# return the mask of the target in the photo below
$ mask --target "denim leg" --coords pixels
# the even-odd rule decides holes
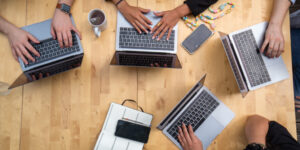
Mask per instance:
[[[293,69],[294,85],[294,92],[295,96],[300,96],[300,29],[291,29],[291,38],[292,56]]]

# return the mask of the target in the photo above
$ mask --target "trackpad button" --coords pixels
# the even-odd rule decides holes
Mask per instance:
[[[197,129],[195,133],[198,138],[202,141],[204,149],[207,149],[208,147],[215,138],[224,128],[217,120],[212,117],[208,117],[203,124]]]

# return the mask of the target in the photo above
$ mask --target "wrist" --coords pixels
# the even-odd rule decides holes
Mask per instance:
[[[71,5],[64,3],[57,3],[56,8],[57,9],[66,14],[70,15],[70,13]]]
[[[184,4],[174,9],[177,14],[181,17],[187,16],[187,15],[191,13],[191,12],[187,4]]]
[[[281,23],[277,22],[270,21],[268,26],[271,27],[279,29],[281,29],[282,25]]]
[[[69,1],[71,0],[59,0],[58,3],[59,4],[65,4],[71,7],[73,3],[73,0]]]
[[[125,9],[129,6],[127,2],[124,0],[116,6],[120,11],[124,10]],[[116,4],[116,3],[115,2],[115,4]]]
[[[270,25],[278,27],[281,27],[282,26],[282,22],[280,20],[273,18],[271,18],[269,22],[269,26]]]
[[[68,14],[57,8],[56,7],[54,14],[55,17],[57,15],[62,16],[69,16],[69,14]]]
[[[8,23],[7,23],[4,28],[4,29],[3,33],[7,36],[9,36],[12,32],[16,30],[17,27],[12,24]]]
[[[266,150],[267,148],[264,144],[256,143],[250,143],[252,144],[248,144],[245,150]]]

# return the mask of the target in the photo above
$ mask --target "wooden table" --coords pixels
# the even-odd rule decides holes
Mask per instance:
[[[62,149],[81,150],[93,149],[97,138],[102,126],[111,102],[121,103],[124,98],[136,99],[145,111],[154,115],[153,124],[149,142],[145,146],[144,150],[168,150],[177,148],[161,132],[155,128],[158,124],[200,78],[203,74],[207,73],[206,86],[237,115],[234,119],[216,139],[208,149],[236,150],[243,149],[246,144],[244,129],[247,116],[254,114],[259,114],[283,124],[296,138],[293,92],[289,18],[285,19],[283,30],[286,43],[285,52],[282,56],[290,74],[290,79],[250,92],[244,99],[240,94],[218,35],[213,36],[193,55],[189,55],[182,47],[178,45],[178,55],[183,67],[182,69],[132,68],[109,66],[110,61],[115,51],[116,9],[112,3],[101,0],[77,0],[72,7],[72,12],[76,23],[83,36],[82,43],[85,54],[81,68],[67,72],[14,89],[9,96],[0,96],[0,149],[7,150]],[[45,20],[53,16],[56,1],[48,0],[0,0],[0,14],[18,26],[22,26]],[[216,21],[218,31],[231,32],[269,19],[272,8],[272,1],[251,0],[247,1],[235,1],[236,7],[233,12],[221,19]],[[11,83],[21,72],[19,65],[13,59],[7,39],[1,33],[0,38],[0,81]],[[100,8],[107,14],[108,22],[108,29],[97,39],[87,21],[88,12],[94,8]],[[159,10],[168,10],[182,4],[183,0],[127,0],[131,5]],[[179,21],[179,44],[190,34],[191,30]],[[220,0],[215,7],[226,1]]]

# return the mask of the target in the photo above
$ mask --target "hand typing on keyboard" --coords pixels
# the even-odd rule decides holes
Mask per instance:
[[[165,64],[162,66],[159,65],[161,64],[157,63],[153,63],[155,64],[151,63],[150,66],[152,67],[168,67],[167,64]]]
[[[32,61],[34,62],[35,60],[30,54],[30,52],[38,57],[41,55],[36,51],[36,50],[29,42],[29,40],[35,43],[39,43],[39,41],[37,39],[27,32],[21,29],[10,23],[0,16],[0,32],[1,32],[7,35],[11,48],[12,52],[14,58],[18,61],[18,57],[20,57],[26,65],[27,64],[28,64],[27,58]]]
[[[141,34],[143,30],[146,33],[148,33],[148,30],[151,30],[151,28],[150,26],[152,23],[149,19],[144,16],[143,13],[147,13],[151,11],[149,9],[145,9],[137,7],[130,6],[125,0],[122,1],[122,2],[117,5],[117,7],[129,23]],[[112,0],[114,4],[115,3],[116,4],[119,0]]]
[[[81,40],[81,35],[79,31],[77,29],[72,23],[70,16],[67,14],[58,9],[56,9],[52,20],[51,29],[51,34],[53,38],[53,39],[57,39],[61,48],[66,47],[71,47],[73,46],[72,37],[71,31],[74,31],[80,38]]]
[[[41,79],[45,77],[49,77],[51,75],[48,73],[43,73],[45,74],[41,73],[37,74],[39,75],[33,74],[31,74],[32,81],[40,80]]]
[[[189,14],[190,12],[190,10],[186,4],[184,4],[172,10],[160,12],[154,13],[157,16],[162,17],[161,19],[154,27],[151,31],[151,33],[154,33],[152,39],[153,39],[158,36],[157,40],[163,39],[162,38],[166,32],[168,33],[167,38],[167,40],[169,40],[173,27],[175,26],[180,19],[180,18],[185,16]]]
[[[178,138],[183,149],[186,150],[203,150],[203,146],[201,141],[196,137],[194,133],[191,125],[188,126],[188,129],[187,129],[185,124],[182,124],[182,127],[178,127],[179,133]]]

